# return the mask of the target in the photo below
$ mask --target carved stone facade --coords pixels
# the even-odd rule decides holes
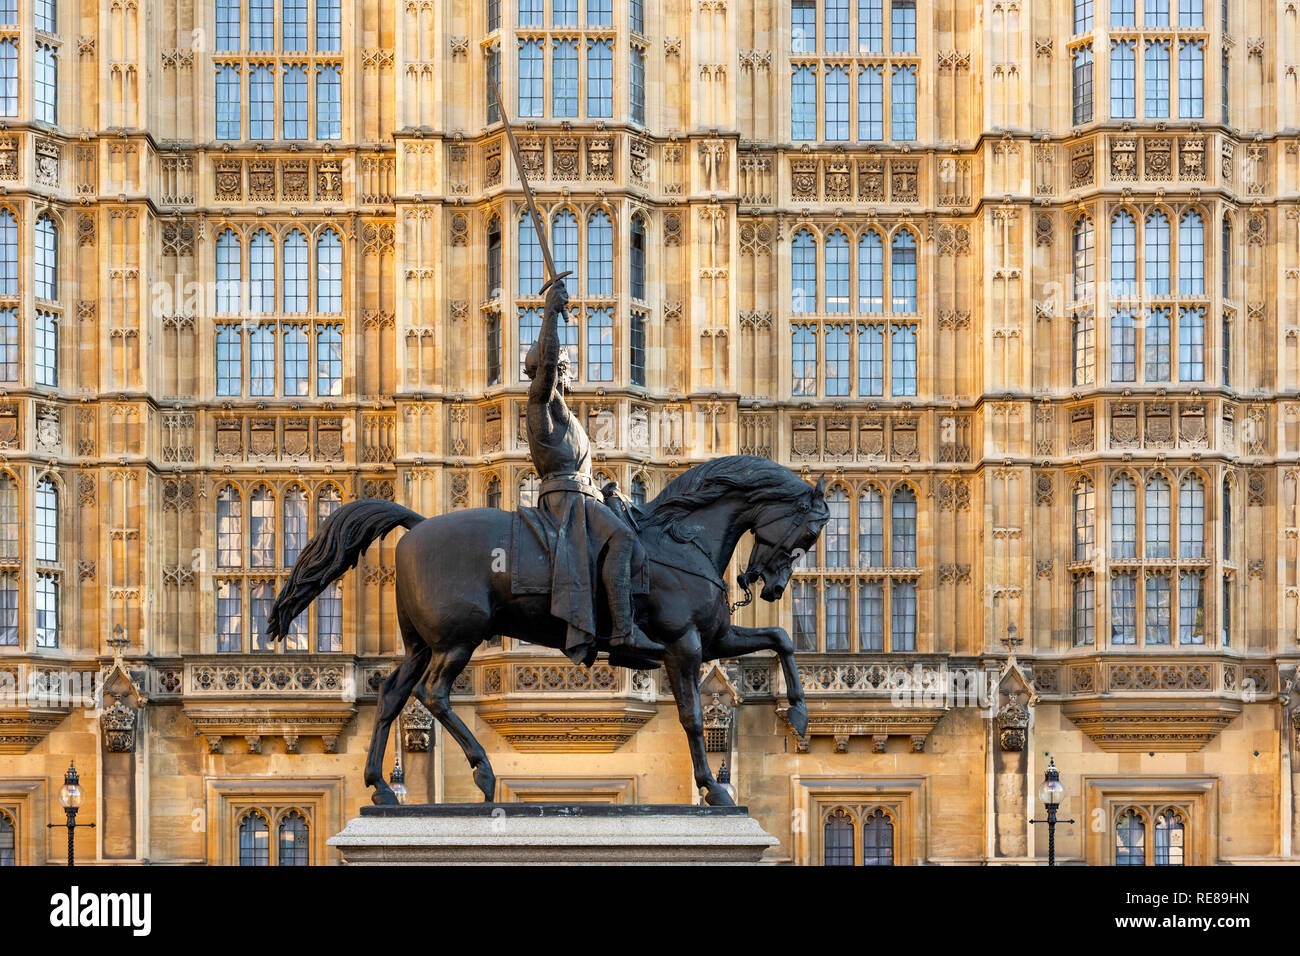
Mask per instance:
[[[1062,816],[1089,819],[1096,782],[1214,775],[1217,832],[1223,853],[1191,844],[1196,861],[1277,857],[1300,844],[1300,810],[1276,767],[1298,765],[1289,683],[1300,640],[1300,323],[1300,167],[1283,87],[1260,94],[1248,77],[1295,69],[1278,43],[1242,49],[1248,25],[1236,23],[1225,124],[1216,53],[1205,71],[1204,120],[1110,121],[1103,92],[1107,9],[1096,6],[1096,121],[1075,125],[1067,60],[1080,41],[1062,10],[1029,3],[919,10],[915,53],[867,57],[850,75],[889,59],[884,80],[919,71],[915,135],[796,140],[791,81],[805,67],[819,86],[813,136],[826,135],[824,82],[857,55],[800,47],[752,49],[753,36],[788,36],[789,3],[654,8],[634,31],[627,3],[580,45],[611,39],[611,104],[557,117],[549,62],[537,114],[517,121],[523,164],[556,240],[573,235],[574,405],[594,437],[597,476],[651,497],[688,466],[728,452],[768,456],[827,486],[841,520],[799,567],[784,601],[741,609],[737,623],[792,631],[809,700],[809,735],[796,739],[784,717],[783,677],[768,659],[724,663],[704,676],[710,751],[790,862],[820,860],[820,817],[837,787],[870,804],[873,778],[893,781],[879,799],[899,825],[898,862],[1024,862],[1044,852],[1031,795],[1050,751],[1071,794]],[[0,637],[0,809],[25,799],[19,780],[57,781],[75,755],[99,834],[76,834],[81,858],[231,861],[230,829],[250,804],[310,813],[312,863],[334,860],[322,842],[370,797],[360,778],[378,688],[401,651],[395,616],[393,539],[377,546],[305,618],[290,648],[262,648],[259,621],[298,544],[339,501],[384,497],[426,514],[527,501],[535,483],[519,423],[528,385],[519,367],[540,301],[519,263],[524,194],[484,82],[495,63],[511,115],[519,112],[520,43],[554,31],[519,28],[515,3],[455,5],[345,0],[337,50],[213,51],[215,4],[159,0],[147,22],[138,3],[61,8],[58,124],[35,123],[28,95],[0,132],[0,211],[13,217],[22,264],[0,301],[19,321],[17,378],[0,388],[0,472],[26,517],[57,492],[58,550],[39,550],[34,519],[0,555],[0,584],[17,595],[16,637]],[[527,798],[572,779],[602,798],[681,803],[694,798],[685,746],[662,675],[573,668],[564,658],[505,639],[480,649],[455,689],[455,707],[490,752],[505,793]],[[1135,372],[1110,366],[1126,332],[1109,254],[1121,215],[1133,218],[1140,281],[1148,222],[1170,222],[1172,293],[1134,307],[1172,309],[1167,375],[1154,325],[1134,324]],[[312,114],[303,138],[285,139],[280,101],[269,137],[251,139],[250,73],[264,62],[341,71],[337,138]],[[401,726],[412,800],[475,800],[468,768],[427,711],[412,703]],[[1181,554],[1178,518],[1168,558],[1146,548],[1146,490],[1167,479],[1176,516],[1185,478],[1203,482],[1203,550]],[[1167,644],[1136,605],[1133,643],[1123,643],[1126,586],[1156,602],[1165,581],[1174,615]],[[1136,487],[1135,552],[1111,547],[1114,482]],[[244,86],[238,133],[219,133],[215,76],[230,66]],[[1203,283],[1180,287],[1179,231],[1200,217]],[[47,222],[58,246],[55,299],[38,294],[31,262]],[[1057,832],[1062,857],[1108,863],[1114,851],[1076,825]],[[1182,309],[1202,320],[1200,369],[1179,369]],[[1252,15],[1250,30],[1272,37],[1295,27],[1294,4]],[[59,849],[36,829],[18,835],[21,861],[58,860]],[[56,329],[54,384],[30,353],[46,329]],[[1074,297],[1074,269],[1089,248],[1094,298]],[[644,57],[644,114],[634,107],[629,48]],[[1224,47],[1218,6],[1205,7],[1204,50]],[[57,638],[37,629],[38,602],[58,601]],[[1092,502],[1091,537],[1075,541],[1079,500]],[[36,31],[16,29],[20,63],[31,63]],[[1000,643],[1013,624],[1022,638],[1012,668]],[[591,254],[608,222],[611,256]],[[219,280],[242,279],[235,306]],[[981,780],[999,774],[992,809]]]

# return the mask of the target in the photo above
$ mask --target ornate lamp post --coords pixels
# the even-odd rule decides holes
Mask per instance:
[[[74,853],[74,840],[75,828],[80,827],[94,828],[96,823],[82,824],[76,823],[76,817],[82,801],[82,792],[79,786],[79,777],[72,761],[66,772],[64,785],[59,792],[59,801],[64,809],[67,822],[63,824],[51,823],[47,824],[47,829],[59,826],[66,826],[68,833],[67,856],[67,866],[73,866],[75,862]]]
[[[391,788],[401,805],[406,803],[408,792],[404,782],[403,751],[404,745],[402,727],[402,716],[399,712],[396,722],[395,747],[395,756],[394,767],[391,777]]]
[[[1064,788],[1059,779],[1059,773],[1054,763],[1054,758],[1049,758],[1049,765],[1045,772],[1044,780],[1038,791],[1039,798],[1043,804],[1047,814],[1046,820],[1030,820],[1030,824],[1047,823],[1049,829],[1048,866],[1055,866],[1055,828],[1058,822],[1057,814],[1064,792]],[[1075,820],[1071,819],[1059,822],[1074,824]]]

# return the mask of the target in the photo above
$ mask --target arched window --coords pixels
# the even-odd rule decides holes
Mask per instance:
[[[891,258],[890,281],[892,305],[892,311],[910,313],[918,311],[917,300],[917,253],[916,238],[911,231],[904,229],[895,235],[891,244]]]
[[[1181,119],[1203,119],[1204,109],[1204,49],[1202,40],[1181,40],[1179,46],[1179,115]]]
[[[1147,482],[1145,491],[1144,514],[1145,539],[1144,546],[1145,558],[1166,558],[1170,556],[1170,524],[1171,514],[1170,485],[1162,475],[1153,475]]]
[[[317,493],[316,522],[317,534],[325,522],[342,504],[341,494],[337,488],[330,484]]]
[[[241,247],[238,236],[233,230],[227,229],[218,234],[216,245],[216,310],[221,313],[233,314],[241,311],[242,283]]]
[[[1222,555],[1224,561],[1230,561],[1232,556],[1232,511],[1231,484],[1226,478],[1222,483],[1221,514]]]
[[[335,313],[342,311],[342,247],[340,235],[334,229],[326,229],[321,234],[317,242],[316,258],[317,274],[316,278],[317,300],[317,311]]]
[[[485,506],[489,508],[496,508],[498,509],[502,507],[502,491],[500,477],[494,474],[488,476],[485,485]]]
[[[1073,297],[1075,302],[1091,301],[1094,294],[1095,266],[1095,241],[1092,220],[1083,215],[1076,222],[1072,230],[1073,277]]]
[[[827,65],[825,69],[825,110],[824,137],[826,141],[846,141],[849,137],[849,71],[847,66]]]
[[[908,568],[916,567],[917,548],[917,499],[914,491],[908,485],[901,485],[893,492],[891,516],[891,540],[892,566]]]
[[[827,866],[854,866],[855,829],[852,817],[844,808],[836,808],[825,817],[823,836],[823,864]]]
[[[587,295],[613,295],[613,231],[612,220],[607,212],[597,209],[589,215],[587,223]]]
[[[17,117],[19,109],[18,56],[18,41],[13,38],[0,39],[0,117]],[[14,12],[5,19],[17,21],[16,4],[11,8]]]
[[[1074,523],[1074,536],[1073,561],[1077,562],[1090,560],[1095,544],[1095,490],[1091,480],[1084,478],[1075,483],[1073,497]]]
[[[18,296],[18,275],[19,263],[18,240],[18,229],[16,217],[9,210],[0,210],[0,296],[13,297]]]
[[[307,140],[309,128],[308,111],[308,89],[307,70],[305,65],[290,65],[285,67],[282,73],[282,92],[283,102],[282,125],[283,137],[287,140]],[[295,49],[294,45],[297,41],[291,33],[296,24],[286,20],[285,25],[284,44],[286,51]],[[290,12],[290,5],[286,2],[285,10],[286,17]]]
[[[587,114],[589,118],[611,117],[613,102],[613,41],[591,38],[587,39]]]
[[[1170,226],[1168,217],[1161,211],[1157,210],[1149,214],[1145,222],[1144,233],[1145,249],[1144,268],[1146,283],[1146,294],[1151,295],[1168,295],[1170,291]]]
[[[860,238],[858,246],[858,284],[859,312],[872,314],[884,312],[884,276],[883,243],[880,235],[873,231],[868,231]]]
[[[275,567],[275,503],[271,490],[265,486],[259,486],[253,493],[250,502],[249,547],[250,567]]]
[[[249,77],[249,100],[250,104],[249,127],[249,138],[253,140],[270,140],[274,138],[275,95],[272,68],[268,65],[253,65]]]
[[[59,530],[58,520],[59,514],[59,493],[53,481],[47,477],[39,481],[36,488],[35,505],[36,516],[35,541],[35,556],[38,561],[51,562],[58,562]]]
[[[342,651],[342,582],[335,580],[317,599],[317,651],[321,653],[337,653]]]
[[[1170,380],[1171,372],[1171,325],[1170,310],[1166,307],[1148,309],[1144,331],[1145,361],[1144,377],[1147,382],[1166,382]]]
[[[536,474],[530,471],[525,474],[519,479],[517,491],[519,507],[536,507],[539,484],[539,480]]]
[[[291,810],[281,818],[278,829],[278,866],[309,866],[309,829],[305,818],[298,810]]]
[[[1145,118],[1150,119],[1169,118],[1170,100],[1170,79],[1169,40],[1160,38],[1146,40],[1144,47],[1145,85]]]
[[[273,323],[254,326],[249,333],[249,391],[252,396],[271,396],[275,394],[275,328]]]
[[[794,68],[791,77],[791,137],[793,141],[811,141],[817,139],[817,92],[816,75],[812,66],[801,65]]]
[[[0,558],[17,558],[19,554],[19,495],[17,482],[11,475],[0,475]]]
[[[1197,559],[1205,557],[1205,484],[1198,475],[1190,474],[1184,477],[1180,484],[1179,511],[1179,557]]]
[[[630,494],[630,498],[635,506],[642,507],[646,504],[648,496],[646,483],[641,477],[634,477],[631,482]]]
[[[1230,218],[1225,215],[1222,220],[1221,235],[1221,282],[1223,299],[1231,298],[1231,281],[1233,265],[1232,226]]]
[[[57,300],[58,294],[57,274],[58,266],[58,229],[49,215],[42,215],[37,219],[35,228],[34,271],[34,291],[37,298],[53,301]]]
[[[288,313],[304,313],[309,311],[308,241],[304,232],[295,228],[285,237],[283,245],[283,312]]]
[[[894,830],[893,821],[883,809],[878,808],[866,816],[863,825],[863,858],[862,862],[864,866],[894,866]]]
[[[1184,843],[1185,833],[1184,821],[1181,813],[1177,810],[1167,809],[1158,814],[1155,819],[1153,849],[1153,866],[1184,866],[1185,847]]]
[[[250,311],[257,313],[270,313],[275,311],[275,244],[270,232],[264,229],[256,232],[250,242]]]
[[[242,566],[242,500],[239,492],[233,485],[226,485],[217,496],[217,525],[218,567],[227,568],[237,568]]]
[[[556,273],[573,272],[574,276],[566,281],[576,293],[576,287],[579,264],[578,222],[574,214],[567,210],[561,210],[552,219],[552,246]]]
[[[308,520],[307,495],[303,488],[296,486],[287,491],[284,497],[283,512],[284,544],[283,567],[291,567],[296,562],[306,544],[308,536]]]
[[[0,810],[0,866],[15,866],[17,861],[16,827],[14,818],[6,811]]]
[[[800,230],[794,238],[792,246],[792,311],[796,313],[812,313],[817,311],[817,258],[816,243],[811,233],[807,230]]]
[[[502,246],[500,220],[494,216],[488,224],[487,233],[487,282],[486,295],[489,300],[500,298],[502,285],[502,260],[501,256]]]
[[[1181,218],[1179,224],[1179,294],[1200,296],[1205,294],[1205,248],[1204,225],[1201,217],[1195,210],[1188,210]]]
[[[869,487],[860,492],[858,504],[858,562],[860,567],[884,567],[884,529],[883,498],[879,490],[873,487]]]
[[[915,395],[917,390],[917,330],[915,324],[895,323],[890,326],[891,366],[891,394],[895,396],[906,396]]]
[[[14,307],[0,308],[0,382],[17,382],[20,375],[20,354],[19,327],[17,311]]]
[[[604,307],[590,310],[587,322],[587,380],[591,382],[608,382],[613,380],[613,366],[614,362],[613,349],[613,325],[614,321],[612,308]],[[572,350],[569,358],[573,361]]]
[[[825,312],[848,312],[850,307],[849,241],[844,231],[834,230],[826,241],[825,308]]]
[[[1136,40],[1111,40],[1110,73],[1110,116],[1115,119],[1131,119],[1136,117]]]
[[[822,566],[836,568],[849,566],[849,498],[844,488],[836,487],[826,497],[829,513],[823,536],[825,543],[825,559]]]
[[[520,39],[518,49],[518,105],[517,116],[522,117],[540,117],[544,115],[544,92],[543,39]],[[524,13],[521,9],[521,20]]]
[[[239,827],[239,866],[270,866],[269,826],[265,817],[260,812],[250,812],[241,821]]]
[[[518,279],[517,296],[534,296],[539,294],[543,281],[543,263],[541,249],[531,216],[525,214],[520,219],[518,229]]]
[[[633,298],[644,301],[646,297],[646,239],[644,222],[640,216],[633,216],[631,230],[630,258],[631,280],[631,293]]]
[[[1136,224],[1132,216],[1125,210],[1118,210],[1112,218],[1111,230],[1110,280],[1113,294],[1118,297],[1136,295]]]
[[[1144,817],[1135,809],[1129,808],[1120,812],[1115,823],[1115,866],[1145,866],[1145,845],[1146,829]]]
[[[1137,526],[1136,507],[1136,489],[1132,478],[1126,474],[1121,474],[1113,480],[1111,490],[1111,558],[1136,558],[1136,530]]]

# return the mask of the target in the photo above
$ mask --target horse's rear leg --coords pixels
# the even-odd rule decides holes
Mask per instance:
[[[428,645],[418,638],[406,641],[406,657],[384,682],[380,690],[375,723],[365,768],[364,783],[375,788],[372,799],[375,804],[398,804],[398,799],[383,778],[382,763],[391,725],[401,711],[410,695],[427,668],[431,652]]]
[[[485,801],[493,802],[495,793],[495,777],[485,751],[464,723],[455,713],[451,706],[450,693],[455,680],[469,661],[477,643],[461,644],[433,651],[428,681],[416,689],[416,695],[430,712],[452,736],[461,747],[473,772],[474,782],[484,795]]]
[[[696,786],[704,789],[706,804],[718,806],[732,806],[735,802],[716,780],[709,765],[704,739],[704,725],[698,686],[702,653],[699,635],[692,631],[681,638],[668,644],[665,657],[667,674],[679,712],[679,719],[687,736]]]

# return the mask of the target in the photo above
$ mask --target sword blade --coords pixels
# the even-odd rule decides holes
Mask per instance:
[[[514,133],[507,116],[499,85],[494,80],[493,87],[497,102],[499,113],[519,175],[520,180],[544,260],[546,279],[543,290],[558,278],[549,246],[548,234],[544,227],[532,190],[528,182],[518,145]]]

